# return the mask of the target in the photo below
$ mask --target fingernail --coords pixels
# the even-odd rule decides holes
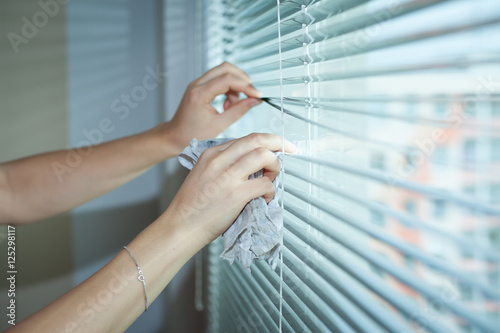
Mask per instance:
[[[250,104],[252,107],[255,106],[259,105],[262,101],[258,99],[252,99],[250,103]]]

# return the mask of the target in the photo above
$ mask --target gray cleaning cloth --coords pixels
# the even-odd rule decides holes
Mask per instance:
[[[224,243],[224,249],[221,255],[222,258],[227,260],[232,264],[235,259],[238,259],[244,269],[250,272],[250,266],[253,260],[267,260],[274,271],[279,260],[279,254],[282,244],[282,234],[283,220],[281,208],[276,197],[267,204],[263,197],[259,197],[254,199],[248,203],[235,221],[231,226],[222,236]],[[189,146],[184,149],[179,156],[179,160],[182,165],[191,170],[203,152],[208,148],[232,140],[225,138],[220,139],[210,139],[202,141],[192,140]],[[263,169],[249,177],[249,179],[257,178],[263,176]],[[277,186],[275,179],[274,185]]]

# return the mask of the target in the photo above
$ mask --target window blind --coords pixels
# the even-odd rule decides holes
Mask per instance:
[[[268,99],[230,128],[226,135],[238,137],[254,131],[274,133],[299,143],[300,154],[284,156],[283,177],[277,193],[283,205],[284,219],[282,262],[274,272],[263,262],[254,263],[250,275],[236,263],[231,266],[219,258],[223,245],[217,240],[207,250],[207,306],[210,332],[498,332],[500,325],[500,47],[500,2],[492,0],[364,0],[256,0],[205,1],[207,64],[209,68],[225,59],[243,68]]]

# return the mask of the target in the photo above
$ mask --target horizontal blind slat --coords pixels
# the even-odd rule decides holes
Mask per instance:
[[[307,258],[302,249],[309,245],[294,234],[291,230],[285,229],[286,241],[286,248],[290,251],[300,260],[317,272],[337,290],[374,320],[387,330],[393,332],[402,332],[407,330],[406,326],[391,317],[388,311],[384,311],[381,307],[365,295],[361,293],[351,284],[347,284],[346,281],[341,282],[335,275],[330,266],[335,265],[322,255],[322,257],[326,259],[319,264],[317,258]],[[290,219],[286,218],[286,223],[291,224]]]
[[[238,327],[241,331],[248,332],[246,325],[241,325],[240,314],[245,312],[241,304],[235,301],[234,298],[229,295],[229,289],[226,289],[226,291],[222,293],[222,296],[227,296],[223,298],[227,300],[220,305],[220,310],[224,315],[224,320],[219,323],[219,330],[227,330],[226,325],[235,327]]]
[[[323,300],[306,285],[302,280],[298,279],[296,272],[293,272],[290,268],[285,265],[282,266],[283,272],[283,285],[286,285],[290,287],[290,283],[286,280],[297,281],[301,281],[302,283],[301,288],[307,290],[306,296],[300,298],[311,312],[315,314],[319,319],[321,324],[325,326],[330,331],[352,333],[357,332],[346,322],[346,318],[342,317],[334,311],[330,310]],[[284,293],[284,297],[286,297],[287,293]],[[295,296],[298,293],[293,292]]]
[[[332,66],[337,62],[342,61],[346,58],[350,57],[363,55],[368,52],[379,51],[401,46],[415,42],[420,42],[432,38],[442,37],[447,34],[456,33],[466,31],[468,34],[472,28],[481,28],[486,26],[500,23],[500,18],[496,17],[487,21],[465,26],[451,28],[447,30],[431,31],[424,33],[416,33],[412,35],[392,37],[392,39],[379,41],[371,41],[358,48],[352,47],[347,51],[343,45],[344,40],[332,40],[327,42],[315,43],[311,45],[306,60],[304,57],[302,49],[298,46],[296,48],[286,47],[282,57],[282,69],[288,69],[303,66],[305,61],[315,65],[330,61]],[[395,67],[392,69],[386,69],[382,68],[377,71],[372,71],[372,75],[382,75],[402,72],[406,71],[434,69],[446,66],[449,67],[479,64],[487,61],[485,60],[481,61],[455,62],[451,58],[449,62],[441,63],[423,63],[418,67]],[[273,52],[267,52],[266,57],[272,57],[273,60],[257,66],[255,66],[251,63],[247,65],[241,64],[248,74],[254,74],[260,73],[280,67],[276,48]],[[314,81],[320,81],[335,80],[335,78],[324,78],[318,76]],[[358,77],[362,74],[351,74],[350,78]],[[494,58],[490,62],[494,63]]]
[[[406,103],[410,104],[433,103],[448,103],[457,102],[465,103],[477,98],[477,94],[469,94],[462,93],[458,94],[446,94],[424,95],[400,96],[396,95],[350,96],[328,97],[315,97],[306,99],[293,97],[284,97],[284,104],[301,105],[311,103],[315,104],[330,103],[358,103],[362,102],[379,103]],[[500,94],[496,93],[492,93],[482,97],[480,101],[489,102],[500,102]],[[276,103],[280,101],[280,97],[275,97],[267,96],[266,98]]]
[[[277,6],[276,4],[267,0],[255,0],[249,5],[247,0],[235,8],[236,9],[233,17],[231,18],[234,20],[249,18],[254,17],[260,13],[268,11]]]
[[[309,326],[314,331],[326,331],[325,321],[330,329],[340,330],[346,324],[345,330],[368,331],[369,327],[360,322],[365,314],[375,324],[392,331],[412,330],[397,320],[396,308],[409,323],[412,319],[431,332],[451,332],[460,327],[488,331],[494,328],[492,320],[486,318],[491,306],[483,297],[498,299],[500,292],[484,282],[488,276],[475,273],[477,280],[448,263],[439,268],[441,261],[432,257],[433,250],[448,258],[448,253],[423,243],[436,238],[446,240],[468,255],[473,252],[473,261],[488,269],[500,262],[500,251],[495,250],[494,242],[480,237],[452,234],[443,227],[424,222],[422,207],[431,209],[430,222],[439,220],[432,206],[439,201],[456,205],[450,209],[446,206],[446,218],[468,208],[483,227],[500,214],[500,208],[468,195],[455,194],[461,191],[485,198],[486,194],[481,186],[481,195],[462,184],[447,187],[458,192],[448,192],[413,176],[403,180],[375,170],[391,170],[392,157],[405,158],[415,150],[409,139],[395,141],[373,127],[384,121],[391,128],[399,126],[410,133],[412,125],[430,129],[450,126],[450,120],[438,118],[447,110],[433,107],[442,102],[464,103],[477,98],[472,84],[469,91],[453,84],[431,92],[433,78],[459,78],[463,72],[471,77],[496,72],[500,50],[495,43],[474,43],[466,50],[446,41],[463,37],[469,41],[473,35],[483,42],[500,21],[499,11],[485,14],[488,1],[476,1],[473,18],[470,10],[462,17],[452,10],[460,6],[471,10],[470,2],[458,0],[404,0],[397,3],[395,13],[389,13],[387,0],[357,1],[344,0],[300,1],[280,0],[281,20],[281,63],[278,59],[276,8],[262,0],[251,2],[235,0],[236,6],[228,18],[228,47],[224,48],[229,60],[250,73],[255,86],[264,88],[265,96],[277,96],[279,87],[278,68],[282,64],[284,82],[286,131],[308,140],[309,148],[318,141],[323,150],[323,134],[350,146],[355,139],[357,149],[347,152],[342,149],[325,151],[335,160],[302,155],[286,156],[285,185],[283,295],[284,331]],[[436,317],[428,312],[420,318],[415,318],[431,303],[437,288],[426,288],[437,272],[444,272],[447,279],[456,276],[460,286],[471,287],[474,292],[471,303],[459,301],[453,306],[442,309],[447,313]],[[227,270],[235,288],[246,283],[240,294],[253,300],[278,295],[279,277],[260,262],[252,265],[253,273],[249,275],[240,270]],[[460,160],[462,154],[442,156],[444,148],[440,146],[439,157],[428,161],[431,168],[456,171],[478,178],[483,171],[494,173],[494,165],[484,160]],[[488,140],[498,132],[500,124],[474,115],[459,125],[462,135]],[[366,222],[371,211],[389,217],[387,224],[423,238],[414,242],[423,248],[409,245],[414,240]],[[384,193],[385,183],[411,199],[389,206],[370,199]],[[394,255],[388,263],[374,262],[363,240],[367,240]],[[352,43],[342,49],[342,42],[352,40],[364,31],[383,24],[382,30],[354,49]],[[308,169],[335,176],[335,182],[320,180],[301,170],[306,163]],[[402,96],[397,93],[411,80],[416,80],[424,87]],[[417,268],[400,269],[395,263],[407,258],[419,260]],[[332,243],[345,248],[346,256],[337,256],[321,246]],[[339,319],[327,320],[317,305],[338,310]],[[436,57],[419,57],[419,48],[437,50]],[[472,108],[489,101],[500,101],[500,94],[489,94]],[[405,103],[404,107],[392,105],[371,109],[371,103]],[[342,210],[351,205],[365,206],[360,214]],[[405,296],[398,281],[412,288],[415,294]],[[413,24],[406,29],[404,23],[416,21],[431,16],[425,25]],[[432,273],[420,281],[407,275],[421,272]],[[339,198],[335,206],[320,197],[324,194]],[[294,288],[293,280],[303,283],[305,294]],[[339,228],[353,233],[352,240],[341,230],[334,230],[331,221]],[[281,98],[269,98],[276,110]],[[347,123],[359,121],[367,121],[367,127]],[[378,279],[377,273],[386,276],[377,267],[388,273],[386,280]],[[307,245],[318,253],[301,252]],[[446,11],[452,9],[449,16],[432,14]],[[309,292],[313,292],[313,300],[316,304],[306,299]],[[269,109],[260,106],[258,117]],[[321,235],[317,242],[306,235]],[[321,150],[307,149],[316,157]],[[370,279],[370,269],[376,272],[374,281]],[[413,202],[412,208],[397,208]],[[324,8],[341,8],[337,13]],[[313,271],[300,269],[307,264]],[[369,102],[367,106],[359,106],[358,102]],[[372,302],[362,298],[373,295]],[[383,57],[398,60],[384,62]],[[377,300],[386,307],[376,307]],[[311,99],[290,96],[313,96]],[[342,121],[329,124],[334,118]],[[451,260],[458,253],[449,253]],[[276,314],[276,307],[267,312]],[[398,58],[398,52],[408,54]],[[395,88],[383,90],[386,85]],[[372,168],[358,167],[370,164]]]
[[[329,111],[341,113],[363,115],[371,117],[381,118],[391,120],[396,120],[409,123],[411,124],[420,123],[441,128],[454,125],[453,120],[449,119],[444,119],[428,118],[413,116],[392,114],[378,111],[367,111],[358,106],[347,107],[328,103],[336,103],[326,98],[322,99],[317,98],[308,100],[302,99],[290,98],[286,98],[283,103],[284,105],[297,106],[301,106],[305,108],[310,108],[311,112],[322,111]],[[461,124],[461,128],[466,128],[490,132],[489,135],[493,135],[492,131],[500,130],[500,124],[496,124],[486,123],[475,120],[470,120],[466,119]],[[276,104],[279,98],[271,97],[266,97],[266,99]],[[387,103],[391,102],[390,98],[386,101],[380,99],[376,101],[382,103]],[[458,101],[456,97],[449,96],[449,100]],[[447,97],[441,96],[439,101],[447,99],[445,98]],[[493,95],[489,100],[495,100]],[[425,102],[424,98],[421,102]],[[497,98],[500,102],[500,97]]]
[[[266,39],[265,36],[244,36],[239,43],[235,44],[241,52],[234,58],[240,65],[252,60],[268,56],[272,54],[277,54],[278,50],[278,38]],[[312,27],[320,21],[322,25],[326,19],[335,19],[338,14],[342,14],[347,10],[367,2],[367,0],[344,0],[333,3],[327,2],[320,3],[317,1],[312,5],[308,6],[308,14],[315,19]],[[302,48],[303,38],[302,33],[296,33],[300,29],[303,23],[307,23],[307,19],[304,19],[304,15],[299,11],[283,19],[286,28],[282,30],[281,47],[283,52],[288,51],[298,46]],[[313,38],[325,38],[324,34],[316,34],[310,33]],[[277,32],[277,26],[265,28],[272,30],[273,27]],[[289,28],[296,24],[296,29]],[[339,23],[335,22],[334,25]]]
[[[331,238],[362,258],[378,267],[391,275],[404,284],[416,290],[422,295],[431,301],[434,299],[439,299],[439,292],[434,288],[424,284],[417,278],[408,271],[400,269],[398,266],[382,257],[378,256],[372,252],[365,248],[338,237],[333,227],[323,224],[318,221],[316,227]],[[486,331],[493,331],[494,324],[482,318],[477,317],[466,308],[462,302],[457,302],[443,304],[446,308]],[[304,198],[300,191],[288,185],[285,190],[289,193],[295,196]],[[299,217],[304,220],[312,221],[316,219],[311,216],[308,218],[298,211],[294,211],[294,215]],[[284,207],[288,210],[290,208]]]
[[[288,154],[287,157],[314,163],[314,164],[324,166],[332,169],[341,171],[380,182],[390,184],[391,186],[400,187],[412,191],[427,195],[428,197],[442,199],[460,205],[474,209],[476,212],[488,215],[500,216],[500,209],[492,205],[461,195],[457,195],[447,191],[443,191],[439,189],[423,185],[410,181],[395,178],[381,172],[347,165],[340,163],[302,155],[292,154]],[[500,255],[496,254],[490,253],[490,258],[499,258]]]
[[[266,310],[262,307],[259,299],[253,293],[248,291],[246,284],[242,283],[237,285],[226,270],[223,270],[223,272],[226,277],[226,282],[225,286],[229,288],[233,295],[238,295],[239,302],[238,303],[247,305],[247,312],[241,312],[242,319],[249,318],[243,321],[250,323],[255,319],[260,322],[259,328],[267,332],[276,331],[278,327],[272,318]],[[258,308],[259,309],[258,313],[259,315],[254,316],[254,312],[252,312]],[[249,301],[252,300],[252,303]]]
[[[332,126],[316,121],[310,119],[293,112],[285,108],[282,109],[281,106],[269,101],[268,100],[268,104],[272,106],[277,110],[282,110],[283,113],[290,116],[309,124],[319,127],[340,135],[359,141],[375,145],[393,149],[399,152],[406,153],[410,153],[418,148],[407,146],[403,146],[380,140],[372,138],[368,138],[362,135],[357,134],[343,130],[335,128]]]
[[[236,294],[231,294],[223,299],[227,300],[230,307],[225,307],[224,318],[229,318],[232,323],[233,328],[237,328],[237,330],[243,330],[246,332],[252,333],[252,330],[248,326],[244,324],[246,322],[242,320],[241,314],[248,313],[249,308],[244,309],[241,303],[239,302],[233,297]],[[227,289],[232,291],[232,286]],[[223,323],[221,326],[223,327]]]
[[[299,76],[283,77],[283,85],[310,83],[316,83],[332,81],[356,79],[384,76],[406,74],[443,73],[457,71],[462,71],[466,68],[470,68],[476,65],[497,65],[500,54],[493,54],[495,55],[484,57],[481,59],[457,59],[443,60],[439,59],[432,62],[401,66],[378,66],[380,67],[364,70],[358,70],[354,68],[352,70],[338,71],[339,65],[334,63],[337,60],[329,61],[333,63],[325,65],[330,69],[330,73],[324,70],[322,74],[310,75],[309,77]],[[279,84],[278,79],[267,80],[254,82],[254,85],[264,87]],[[314,71],[321,73],[321,69],[311,69]],[[314,67],[319,63],[314,63],[309,66]]]
[[[315,15],[315,20],[319,21],[328,18],[344,13],[346,11],[369,1],[370,0],[342,0],[337,2],[323,1],[317,1],[309,7],[308,5],[308,10]],[[244,33],[240,35],[235,45],[239,49],[245,50],[243,49],[262,44],[276,37],[278,26],[277,22],[270,25],[263,25],[250,33]],[[300,12],[300,8],[301,4],[297,3],[290,3],[292,6],[285,6],[281,11],[281,21],[282,19],[281,31],[282,37],[297,30],[302,24],[302,16]]]
[[[270,303],[264,303],[269,297],[262,297],[262,294],[258,293],[254,286],[249,284],[242,274],[239,274],[236,267],[236,269],[233,268],[224,270],[228,280],[234,281],[234,286],[241,291],[245,295],[244,299],[251,301],[250,308],[254,308],[258,309],[259,313],[264,314],[263,317],[269,316],[265,320],[266,322],[273,321],[273,328],[277,327],[276,321],[279,317],[279,313],[278,309],[274,306],[270,307],[266,306]],[[249,313],[245,314],[249,316],[254,316]]]
[[[257,297],[261,303],[271,304],[272,313],[279,315],[279,310],[277,307],[279,300],[279,293],[270,286],[268,281],[260,274],[260,267],[252,267],[252,276],[246,272],[241,271],[241,269],[237,268],[232,269],[231,272],[240,282],[249,286],[255,291]],[[290,324],[284,319],[283,324],[290,330],[292,330]],[[288,308],[292,313],[293,311],[285,302],[284,306]],[[268,293],[264,292],[263,285],[268,289]],[[266,311],[267,309],[270,307],[266,307]]]
[[[216,331],[223,330],[227,330],[228,329],[224,326],[227,325],[233,327],[238,327],[238,325],[234,318],[237,317],[237,306],[233,304],[235,303],[233,299],[228,299],[228,301],[220,306],[220,311],[224,313],[226,316],[225,320],[222,324],[222,327],[219,326]],[[248,331],[245,326],[244,329],[240,329],[242,333],[243,332],[248,332]],[[212,331],[215,331],[213,328]]]
[[[334,289],[330,290],[331,286],[318,274],[310,269],[309,266],[300,261],[296,255],[285,246],[283,249],[284,264],[292,271],[319,297],[329,306],[331,310],[338,314],[350,327],[356,331],[367,332],[381,332],[380,327],[376,326],[371,320],[360,314],[358,309],[349,303],[351,302],[343,298],[346,296]],[[285,229],[285,238],[288,236]],[[310,276],[314,274],[314,278]]]
[[[418,308],[415,303],[410,302],[405,298],[395,293],[378,280],[374,279],[370,276],[364,273],[364,271],[357,262],[343,262],[342,258],[335,255],[335,253],[330,252],[319,246],[314,242],[309,242],[302,231],[296,229],[292,221],[285,217],[285,222],[287,223],[287,227],[292,233],[324,256],[331,262],[343,270],[347,274],[351,276],[362,284],[367,288],[410,317],[418,312]],[[443,325],[438,321],[433,321],[428,318],[428,314],[424,314],[424,318],[420,324],[424,327],[432,332],[439,333],[449,331],[447,326]],[[293,214],[299,218],[304,216]],[[288,210],[290,207],[284,207]]]
[[[370,38],[366,43],[353,45],[345,42],[349,40],[356,40],[364,29],[368,29],[370,25],[353,26],[358,28],[352,29],[348,29],[342,28],[342,22],[339,22],[336,15],[326,26],[324,21],[312,24],[309,28],[308,35],[308,39],[304,39],[303,34],[299,31],[291,33],[290,36],[284,36],[282,40],[282,46],[283,58],[286,63],[287,56],[286,52],[296,49],[301,49],[304,43],[308,43],[311,48],[309,52],[310,57],[316,62],[348,57],[361,54],[372,51],[388,48],[426,39],[440,37],[450,34],[476,29],[496,24],[500,22],[500,18],[497,16],[482,17],[476,21],[472,22],[460,22],[460,24],[453,24],[444,27],[440,25],[436,24],[427,27],[423,27],[419,30],[404,34],[384,36],[384,34],[379,36]],[[257,57],[266,57],[277,53],[276,39],[268,42],[254,45],[248,49],[237,59],[241,63],[255,59]],[[353,20],[343,17],[339,18],[351,26]],[[408,14],[418,10],[419,8],[414,7],[403,14]],[[317,54],[317,44],[320,44],[321,51]],[[375,21],[371,24],[379,24],[384,22]],[[401,16],[397,15],[390,19],[393,20]],[[314,29],[316,24],[319,25],[318,29]],[[434,4],[442,3],[440,0]],[[328,31],[329,35],[324,32]]]
[[[500,300],[500,291],[496,290],[461,271],[436,258],[429,254],[425,253],[421,250],[394,237],[389,235],[378,227],[359,222],[353,217],[348,214],[341,212],[330,206],[325,202],[319,199],[315,199],[312,205],[317,208],[346,223],[367,235],[384,243],[413,258],[418,260],[430,268],[456,278],[462,283],[482,292],[486,296],[491,299]],[[290,193],[302,200],[308,199],[299,193],[295,188],[291,188]],[[475,244],[467,244],[467,249],[472,252],[475,251]],[[314,180],[310,182],[316,185],[322,181]],[[345,191],[339,191],[338,193],[345,196],[348,195]],[[364,200],[363,204],[369,203]],[[295,177],[301,178],[300,175]]]
[[[290,314],[289,318],[283,318],[285,322],[292,321],[294,322],[294,327],[299,327],[303,331],[307,333],[308,329],[302,318],[295,313],[294,309],[290,306],[286,300],[282,299],[283,312]],[[252,268],[252,276],[255,276],[256,281],[259,281],[260,284],[265,286],[268,293],[277,299],[281,298],[280,297],[278,290],[273,287],[269,280],[262,272],[260,267],[257,267],[257,269]],[[250,277],[247,279],[250,280]]]
[[[321,321],[318,317],[304,302],[293,290],[287,283],[281,283],[279,276],[278,276],[269,270],[261,270],[260,272],[270,281],[274,282],[276,290],[281,284],[283,291],[283,295],[289,296],[288,303],[291,307],[297,311],[302,310],[303,312],[300,316],[301,319],[307,326],[313,332],[321,332],[325,331],[324,326],[320,325]]]
[[[426,233],[433,234],[441,238],[447,239],[463,249],[475,254],[482,259],[494,262],[500,262],[500,249],[485,246],[481,244],[473,243],[463,238],[440,229],[428,223],[421,221],[413,215],[400,212],[386,205],[380,203],[373,200],[365,199],[357,195],[333,186],[322,180],[312,177],[303,175],[288,168],[284,173],[306,181],[332,193],[334,193],[388,216],[393,217],[407,226],[413,229],[419,229]],[[460,272],[447,267],[434,259],[431,256],[420,253],[415,249],[404,245],[404,243],[388,236],[374,227],[368,225],[364,226],[354,220],[344,213],[335,211],[335,209],[320,199],[313,201],[308,200],[313,205],[320,209],[333,215],[378,239],[397,247],[399,250],[409,254],[436,269],[439,269],[448,274],[460,276]],[[500,299],[500,292],[483,285],[476,287],[494,298]],[[307,200],[307,196],[301,195],[300,199]],[[472,281],[464,277],[464,281]]]

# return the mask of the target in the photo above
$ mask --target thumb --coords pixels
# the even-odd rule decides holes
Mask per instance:
[[[250,97],[238,102],[234,104],[229,108],[219,115],[221,119],[219,119],[228,126],[233,123],[239,119],[254,106],[259,105],[262,101],[256,98]]]

